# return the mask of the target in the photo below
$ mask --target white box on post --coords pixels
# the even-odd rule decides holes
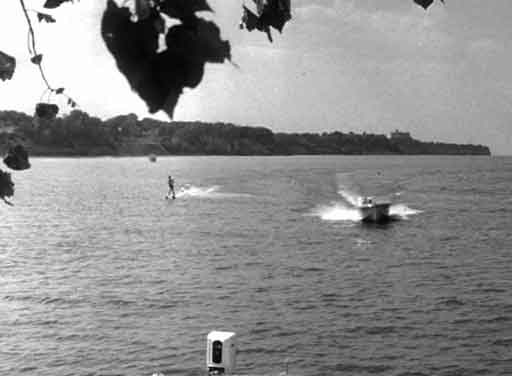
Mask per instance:
[[[207,335],[207,365],[209,373],[215,373],[219,374],[226,373],[230,373],[234,370],[236,363],[236,334],[232,332],[212,331]]]

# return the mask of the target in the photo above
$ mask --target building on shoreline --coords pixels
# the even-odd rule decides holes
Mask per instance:
[[[395,141],[409,141],[413,139],[410,133],[411,132],[406,132],[400,131],[397,129],[394,130],[396,131],[391,132],[388,137],[390,140]]]

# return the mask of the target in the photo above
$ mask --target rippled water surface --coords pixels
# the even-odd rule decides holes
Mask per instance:
[[[206,336],[210,330],[233,330],[239,335],[238,372],[275,375],[284,370],[286,358],[290,375],[512,375],[512,159],[479,157],[303,157],[166,157],[152,164],[147,158],[33,159],[33,169],[13,174],[16,184],[15,207],[0,206],[0,375],[151,375],[157,372],[167,375],[198,375],[204,372]],[[359,194],[370,194],[392,200],[391,210],[397,220],[385,225],[362,225],[351,203]],[[172,173],[179,187],[176,201],[165,200],[167,173]]]

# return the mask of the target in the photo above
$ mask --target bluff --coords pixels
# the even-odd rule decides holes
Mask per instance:
[[[147,118],[139,120],[135,114],[122,115],[103,121],[84,112],[76,110],[66,116],[50,120],[44,120],[14,111],[0,111],[0,152],[5,153],[8,146],[17,143],[22,143],[31,155],[50,156],[89,156],[110,155],[123,156],[157,154],[162,155],[282,155],[305,154],[426,154],[459,155],[490,155],[490,150],[487,146],[433,142],[424,142],[414,139],[407,133],[395,131],[389,136],[377,134],[363,134],[335,132],[313,133],[274,133],[269,128],[243,126],[227,123],[183,122],[165,122]]]

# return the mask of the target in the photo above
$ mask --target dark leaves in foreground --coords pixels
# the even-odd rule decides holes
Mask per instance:
[[[201,11],[206,11],[211,12],[212,10],[206,0],[161,0],[156,2],[158,3],[161,11],[169,16],[169,17],[178,19],[182,21],[186,21],[192,19],[196,17],[195,13]]]
[[[165,11],[178,17],[183,17],[182,23],[169,28],[165,36],[167,48],[157,53],[159,35],[162,30],[160,13],[155,9],[144,19],[133,22],[129,9],[118,6],[113,0],[109,0],[102,19],[102,36],[108,49],[115,58],[118,68],[128,81],[131,87],[145,102],[151,114],[163,109],[171,118],[180,95],[185,87],[194,88],[201,82],[206,62],[221,63],[231,58],[229,42],[220,39],[220,30],[215,23],[196,17],[194,12],[206,7],[206,1],[160,1],[162,7],[166,6]]]
[[[42,103],[37,103],[35,111],[37,117],[43,119],[47,120],[51,120],[55,118],[59,110],[58,106],[54,104]]]
[[[243,13],[240,27],[245,28],[249,31],[256,29],[263,32],[266,32],[268,38],[272,43],[272,36],[269,28],[272,27],[280,32],[282,32],[285,23],[291,19],[291,9],[290,0],[253,0],[256,4],[257,13],[255,14],[245,6],[243,6]]]
[[[37,17],[39,22],[44,21],[48,23],[54,23],[56,22],[55,18],[48,14],[42,13],[41,12],[37,12]]]
[[[40,65],[42,61],[43,56],[42,54],[38,54],[33,56],[32,56],[30,60],[32,63],[36,65]]]
[[[435,1],[433,0],[414,0],[415,3],[419,5],[425,9],[426,9]],[[443,3],[444,3],[444,0],[439,0]]]
[[[72,0],[46,0],[44,7],[49,9],[53,9],[58,7],[64,3],[74,1]]]
[[[22,145],[19,144],[10,148],[6,156],[3,161],[10,169],[15,170],[25,170],[31,167],[28,158],[28,153]]]
[[[16,61],[15,58],[1,51],[0,52],[0,78],[2,81],[9,80],[11,79],[14,73],[16,65]]]
[[[8,197],[12,197],[14,194],[14,184],[11,178],[11,174],[7,172],[5,172],[0,169],[0,199],[1,199],[6,203],[10,205],[12,205],[13,204],[6,200]]]

